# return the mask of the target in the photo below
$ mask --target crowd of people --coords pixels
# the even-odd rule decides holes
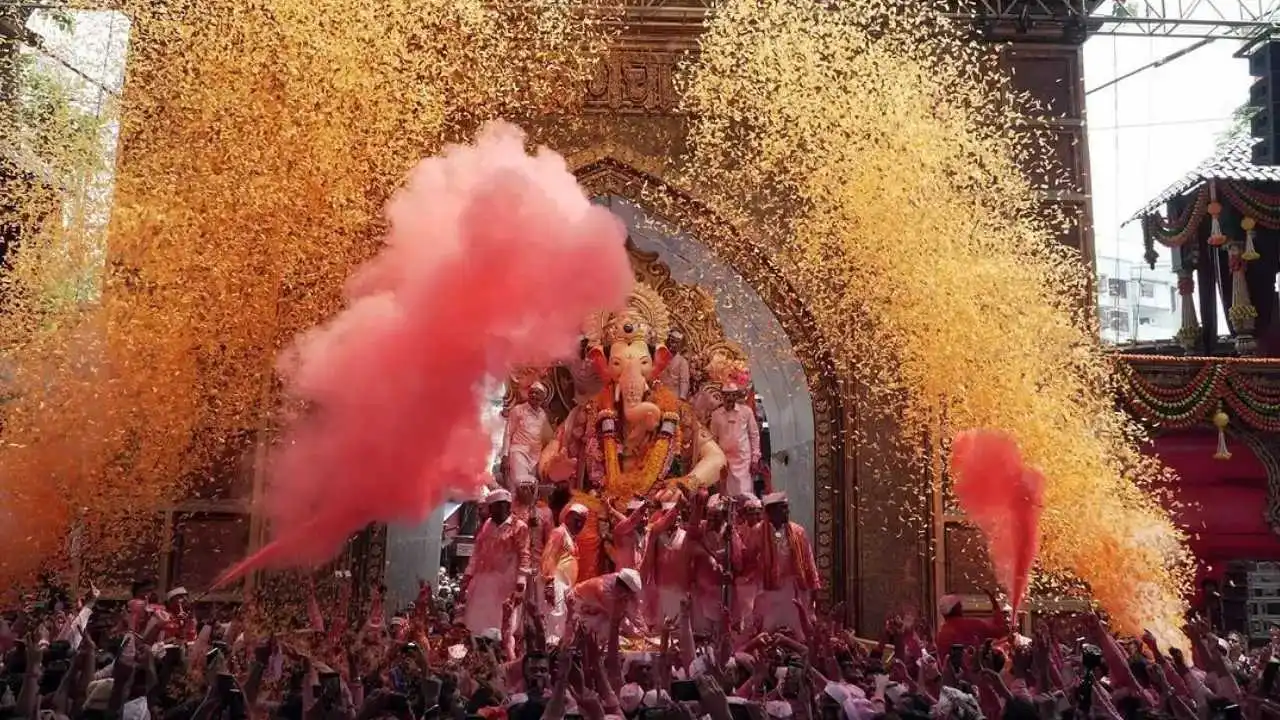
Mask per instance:
[[[1096,614],[1040,622],[1030,637],[1018,633],[993,595],[994,615],[975,616],[954,596],[940,600],[937,627],[893,617],[878,638],[864,640],[844,625],[840,607],[819,612],[812,597],[817,581],[803,532],[786,518],[785,495],[735,505],[695,494],[656,505],[640,501],[614,525],[611,570],[583,580],[575,576],[574,537],[582,531],[585,508],[561,502],[556,510],[494,491],[471,564],[459,582],[422,583],[417,600],[389,613],[376,589],[367,615],[353,622],[350,587],[326,608],[311,591],[306,612],[291,629],[266,632],[241,610],[211,616],[179,587],[160,595],[147,583],[135,584],[131,600],[114,604],[101,601],[95,588],[76,600],[34,596],[0,622],[0,719],[202,719],[507,718],[511,720],[909,720],[913,718],[1043,720],[1062,718],[1228,720],[1280,717],[1276,680],[1280,643],[1252,649],[1237,635],[1220,636],[1202,619],[1189,624],[1187,648],[1159,647],[1154,637],[1118,638]]]

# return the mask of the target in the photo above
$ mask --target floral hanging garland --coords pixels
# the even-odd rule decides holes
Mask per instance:
[[[1154,384],[1145,379],[1125,361],[1119,361],[1118,368],[1122,398],[1127,407],[1139,417],[1165,428],[1184,428],[1207,422],[1224,406],[1230,409],[1232,415],[1248,426],[1264,431],[1280,431],[1280,390],[1265,387],[1238,371],[1234,364],[1209,361],[1184,385],[1175,387]]]

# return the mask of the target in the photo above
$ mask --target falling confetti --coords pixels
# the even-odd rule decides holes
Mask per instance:
[[[57,221],[61,182],[50,186],[43,206],[35,199],[4,214],[26,232],[6,279],[0,337],[11,377],[3,412],[5,443],[0,449],[0,493],[8,522],[0,522],[0,538],[25,551],[0,558],[0,582],[30,578],[39,564],[61,554],[83,507],[85,543],[94,553],[128,555],[155,538],[143,537],[156,510],[172,505],[213,471],[236,434],[263,437],[273,429],[275,356],[298,333],[338,310],[344,278],[378,248],[382,207],[409,168],[450,141],[468,139],[484,120],[573,112],[580,87],[608,42],[603,13],[583,13],[583,4],[544,0],[515,4],[460,0],[265,0],[196,0],[184,3],[125,2],[133,29],[119,124],[121,143],[103,272],[102,237]],[[49,133],[37,151],[70,165],[69,176],[92,175],[81,148],[84,135]],[[99,299],[64,301],[57,291],[87,271]]]
[[[859,408],[897,419],[899,453],[917,457],[933,435],[986,427],[1010,432],[1027,461],[1046,476],[1040,560],[1047,571],[1067,571],[1080,578],[1124,631],[1150,629],[1165,640],[1179,639],[1185,559],[1179,534],[1143,486],[1162,470],[1138,452],[1139,430],[1115,405],[1109,365],[1097,342],[1093,316],[1078,309],[1088,294],[1087,265],[1076,252],[1056,243],[1039,196],[1019,167],[1050,152],[1025,126],[1026,103],[994,74],[990,48],[972,44],[941,20],[888,0],[817,4],[796,0],[725,0],[710,23],[685,90],[686,109],[692,114],[690,178],[730,218],[761,233],[814,315],[823,340],[841,368],[866,386],[870,399]],[[1152,530],[1140,540],[1136,528]]]

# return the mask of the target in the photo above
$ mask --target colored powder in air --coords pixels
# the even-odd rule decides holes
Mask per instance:
[[[951,453],[951,473],[954,480],[954,491],[963,511],[981,530],[987,539],[990,557],[998,580],[1010,595],[1010,600],[1015,612],[1025,597],[1039,546],[1039,523],[1043,505],[1044,478],[1038,470],[1025,465],[1016,443],[1009,434],[985,430],[970,430],[958,434],[954,440]]]
[[[486,480],[492,433],[480,417],[486,383],[520,365],[544,365],[576,351],[582,319],[595,310],[622,306],[634,280],[625,248],[625,228],[606,208],[592,205],[561,157],[545,149],[526,155],[523,133],[510,124],[487,125],[473,146],[451,146],[439,157],[423,160],[388,206],[389,231],[382,252],[354,274],[347,285],[347,307],[328,322],[300,336],[282,358],[279,367],[290,400],[303,403],[307,411],[291,422],[270,462],[266,507],[274,537],[272,544],[223,575],[222,584],[260,566],[314,565],[331,557],[352,533],[375,521],[419,522],[451,491],[475,491]]]

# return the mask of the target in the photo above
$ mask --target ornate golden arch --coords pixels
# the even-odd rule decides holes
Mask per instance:
[[[590,158],[569,158],[579,182],[591,195],[611,195],[624,198],[645,209],[653,218],[692,235],[748,282],[781,324],[804,370],[814,412],[815,557],[823,580],[822,601],[833,603],[848,600],[856,602],[844,573],[857,577],[857,555],[845,540],[854,536],[846,509],[852,501],[852,484],[846,473],[844,427],[853,414],[843,396],[833,360],[820,336],[814,319],[782,272],[761,247],[719,216],[709,206],[659,178],[609,156]]]

